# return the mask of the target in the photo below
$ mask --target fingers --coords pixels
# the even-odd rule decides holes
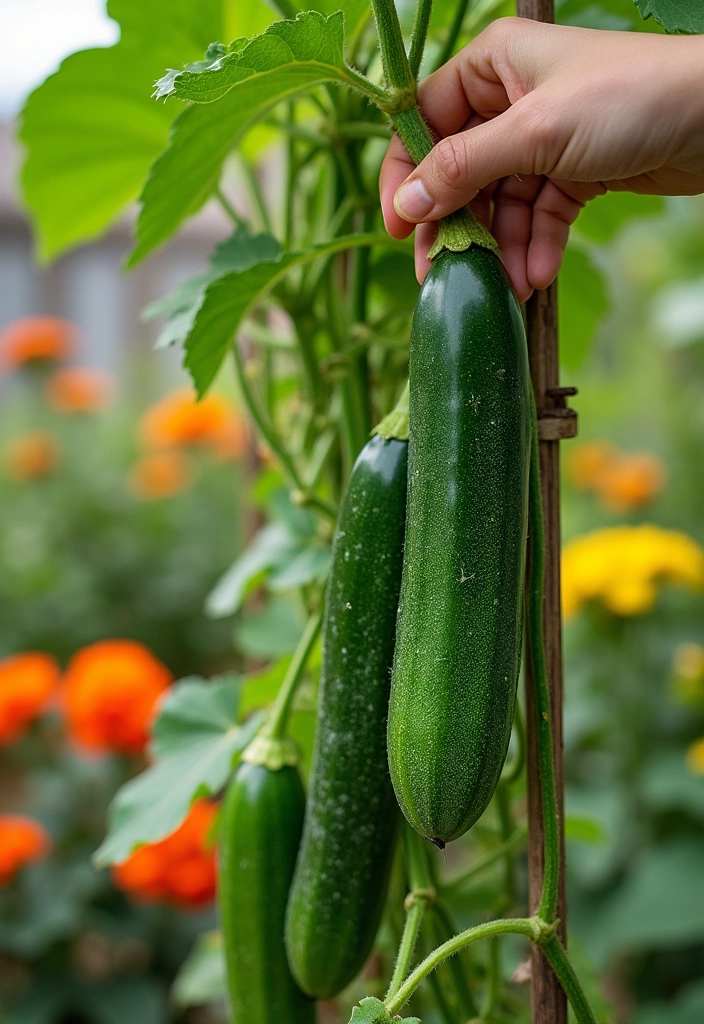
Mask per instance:
[[[570,226],[576,219],[583,204],[568,195],[553,182],[547,180],[542,186],[533,206],[531,238],[527,253],[526,264],[527,279],[532,288],[541,289],[547,288],[555,278],[560,268],[568,239]]]
[[[535,142],[530,131],[530,119],[526,117],[523,103],[519,101],[507,111],[490,121],[481,123],[464,132],[444,138],[398,188],[393,201],[394,210],[400,219],[413,223],[438,220],[468,203],[489,183],[513,174],[544,173],[538,162]],[[555,146],[561,145],[556,132]]]
[[[412,232],[414,225],[403,219],[396,213],[393,203],[394,196],[398,188],[415,166],[398,136],[393,136],[380,169],[379,186],[383,218],[387,231],[392,237],[402,239],[407,237]]]

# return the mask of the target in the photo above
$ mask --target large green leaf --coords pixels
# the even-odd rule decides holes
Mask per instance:
[[[344,17],[341,11],[326,18],[317,12],[305,12],[292,21],[275,22],[263,34],[250,40],[237,39],[226,52],[223,47],[211,47],[205,61],[190,65],[182,72],[171,71],[157,83],[157,96],[173,96],[195,102],[175,119],[167,148],[154,163],[140,198],[142,206],[137,226],[137,245],[128,262],[133,266],[177,229],[184,219],[198,211],[216,188],[225,158],[242,137],[246,130],[281,100],[325,82],[353,85],[364,79],[349,68],[344,59]]]
[[[668,32],[699,33],[704,32],[704,4],[699,0],[633,0],[644,19],[652,17]]]
[[[422,1024],[418,1018],[408,1018],[392,1017],[386,1009],[382,1001],[374,997],[365,997],[353,1009],[349,1024],[393,1024],[397,1022],[401,1024]]]
[[[256,304],[292,269],[322,257],[332,255],[350,248],[378,244],[406,251],[406,243],[397,243],[383,235],[358,235],[343,237],[299,253],[285,253],[276,261],[258,263],[241,273],[228,273],[209,284],[185,343],[186,355],[185,364],[200,395],[205,393],[217,374],[227,353],[230,343],[242,322]],[[214,109],[210,107],[193,109]]]
[[[167,143],[169,126],[177,112],[151,100],[154,79],[168,66],[196,59],[213,38],[222,38],[224,32],[247,26],[258,32],[275,16],[258,0],[242,5],[233,0],[203,0],[195,5],[189,0],[110,0],[107,13],[121,25],[121,39],[113,47],[81,51],[67,58],[58,70],[29,96],[21,116],[20,137],[26,152],[22,181],[24,200],[36,228],[39,256],[46,260],[103,232],[127,204],[137,197],[150,164]],[[235,10],[244,6],[248,14]]]
[[[237,756],[251,740],[262,718],[255,714],[244,727],[236,724],[240,689],[239,680],[226,678],[216,683],[198,679],[186,679],[177,684],[164,703],[154,727],[153,751],[156,763],[120,789],[110,808],[108,835],[95,855],[96,864],[102,865],[124,861],[138,845],[159,839],[173,831],[184,818],[193,799],[200,795],[217,792],[225,783]]]
[[[637,1010],[632,1020],[632,1024],[700,1024],[704,1018],[704,980],[697,980],[686,986],[671,1003],[648,1003]]]

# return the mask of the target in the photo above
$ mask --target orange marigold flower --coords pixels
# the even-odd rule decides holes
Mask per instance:
[[[0,745],[11,743],[23,734],[31,722],[39,716],[57,687],[60,671],[58,664],[54,658],[44,652],[27,652],[17,654],[0,661]]]
[[[65,414],[82,414],[95,412],[105,407],[112,395],[113,385],[108,375],[101,371],[85,367],[72,367],[57,370],[52,375],[47,384],[46,392],[48,404],[58,412]]]
[[[51,434],[45,431],[28,431],[9,440],[4,449],[4,459],[8,474],[17,481],[33,480],[48,476],[55,472],[61,462],[61,451],[57,441]]]
[[[155,500],[174,495],[185,490],[191,481],[186,460],[179,451],[167,451],[148,454],[138,459],[132,468],[130,475],[130,483],[133,493],[142,500]]]
[[[38,316],[20,319],[7,326],[0,334],[0,363],[5,369],[12,370],[29,363],[62,361],[70,355],[75,345],[76,331],[72,324],[62,319],[46,316]]]
[[[49,836],[45,829],[35,820],[25,816],[0,814],[0,885],[6,885],[11,882],[16,872],[29,862],[43,859],[48,855],[51,845]]]
[[[624,512],[640,506],[652,500],[662,489],[666,476],[665,468],[657,457],[647,452],[624,454],[613,460],[605,470],[595,488],[605,506],[613,512]]]
[[[138,754],[145,748],[157,701],[174,680],[172,674],[143,644],[129,640],[103,640],[88,646],[77,652],[70,661],[65,678],[64,701],[69,732],[78,744],[92,751]]]
[[[235,457],[243,452],[246,441],[245,428],[238,413],[222,395],[210,394],[198,402],[194,393],[187,390],[180,390],[164,397],[145,414],[142,420],[140,431],[143,443],[150,448],[174,448],[200,445],[208,447],[219,456],[226,452],[226,457]]]
[[[141,846],[124,862],[113,867],[113,878],[117,886],[146,902],[171,902],[181,906],[199,908],[213,900],[216,890],[216,861],[212,838],[212,831],[218,808],[216,803],[201,798],[192,805],[185,819],[175,831],[160,841]]]
[[[570,451],[566,463],[567,474],[574,486],[581,490],[591,490],[595,488],[616,454],[616,447],[607,441],[595,441],[578,444]]]

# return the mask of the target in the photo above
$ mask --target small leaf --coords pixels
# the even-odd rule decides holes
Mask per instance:
[[[301,548],[289,562],[275,570],[268,579],[268,588],[274,592],[281,592],[306,585],[310,583],[325,580],[330,563],[331,553],[329,545],[318,542]]]
[[[608,841],[608,837],[603,827],[602,823],[592,818],[587,817],[567,816],[565,819],[565,839],[594,844],[603,844]]]
[[[275,260],[280,252],[279,242],[272,236],[267,234],[250,235],[244,228],[238,227],[230,237],[216,246],[210,258],[210,266],[208,271],[181,282],[170,294],[146,307],[141,316],[147,322],[165,314],[168,318],[158,337],[155,348],[161,348],[183,342],[191,329],[208,284],[226,273],[243,271],[258,262]]]
[[[239,610],[251,584],[260,578],[264,571],[280,564],[287,554],[299,551],[299,544],[283,524],[273,523],[266,526],[256,534],[249,546],[217,583],[206,600],[206,614],[215,618],[228,616]]]
[[[634,0],[635,4],[644,20],[653,17],[669,34],[678,32],[695,34],[704,32],[704,6],[700,0]]]
[[[365,997],[353,1009],[349,1024],[398,1024],[421,1024],[420,1018],[403,1018],[390,1016],[384,1005],[379,999],[372,997]]]
[[[282,598],[272,598],[262,611],[245,614],[235,630],[235,637],[237,645],[244,654],[252,657],[269,659],[292,653],[295,649],[301,635],[303,627],[300,616],[290,600]]]
[[[157,758],[156,763],[119,790],[108,811],[109,827],[105,840],[94,856],[95,864],[104,865],[124,861],[137,846],[161,839],[179,826],[193,800],[199,795],[216,793],[225,784],[237,756],[251,740],[261,723],[261,715],[255,715],[243,726],[236,725],[240,686],[238,679],[226,678],[217,682],[194,679],[184,680],[177,684],[164,702],[154,728],[154,752]]]

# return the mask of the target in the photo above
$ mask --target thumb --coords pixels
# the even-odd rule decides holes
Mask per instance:
[[[542,167],[537,166],[539,150],[543,150],[542,163],[550,141],[541,125],[541,118],[528,111],[522,102],[518,102],[496,117],[458,134],[442,139],[399,187],[394,198],[394,208],[401,218],[412,223],[437,220],[466,205],[490,182],[515,174],[546,173]]]

